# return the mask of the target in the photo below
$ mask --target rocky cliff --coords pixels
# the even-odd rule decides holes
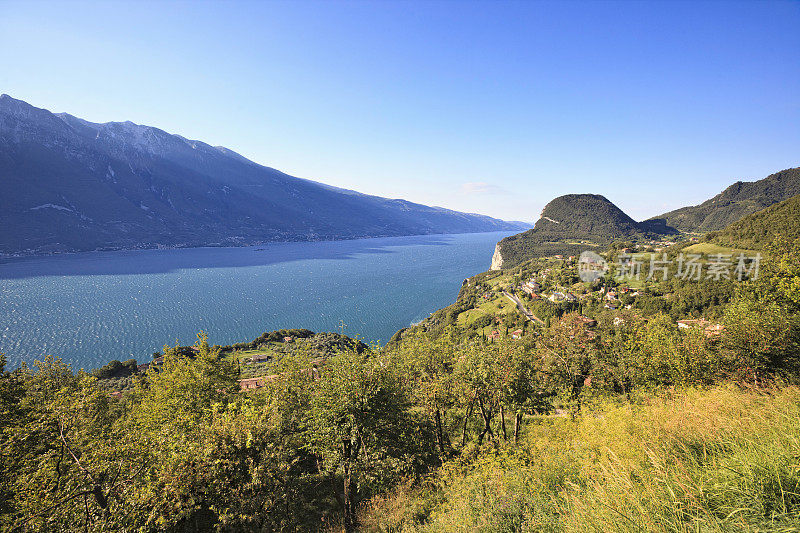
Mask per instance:
[[[499,241],[496,245],[494,253],[492,257],[491,265],[490,270],[501,270],[503,266],[503,257],[502,257],[500,244]]]

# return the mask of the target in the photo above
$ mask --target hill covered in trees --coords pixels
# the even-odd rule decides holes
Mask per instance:
[[[635,241],[658,239],[686,232],[702,233],[721,230],[745,217],[800,194],[800,168],[790,168],[754,182],[736,182],[721,193],[699,205],[681,208],[641,222],[636,222],[603,196],[590,194],[572,194],[559,197],[547,204],[533,229],[506,238],[498,243],[492,262],[492,269],[508,268],[530,259],[557,255],[576,255],[594,244],[599,249],[614,241]]]
[[[762,210],[774,204],[788,199],[800,193],[800,168],[791,168],[776,173],[758,181],[750,182],[738,181],[714,197],[698,205],[681,208],[655,217],[651,221],[662,222],[669,226],[685,232],[705,232],[719,230],[748,215]]]
[[[741,219],[720,231],[710,233],[706,236],[705,241],[729,247],[756,250],[762,250],[778,235],[785,239],[792,241],[800,237],[800,195],[798,195]]]
[[[569,194],[554,199],[545,206],[533,229],[505,238],[498,243],[492,268],[505,268],[531,258],[549,256],[557,254],[574,255],[585,249],[587,244],[604,245],[616,240],[624,240],[654,238],[664,234],[673,234],[677,232],[657,221],[637,222],[603,196],[594,194]]]

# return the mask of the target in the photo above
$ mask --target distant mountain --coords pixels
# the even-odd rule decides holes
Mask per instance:
[[[780,171],[756,182],[736,182],[719,194],[699,205],[681,208],[656,217],[651,221],[659,221],[684,232],[704,232],[719,230],[748,215],[762,210],[769,206],[800,194],[800,167]]]
[[[706,236],[705,241],[730,247],[752,250],[762,250],[778,236],[791,240],[800,239],[800,194],[787,200],[771,206],[763,210],[747,216],[735,222],[722,230],[710,233]]]
[[[507,267],[531,258],[555,254],[574,255],[587,248],[585,242],[604,244],[617,240],[649,238],[677,232],[673,229],[665,226],[657,221],[636,222],[611,202],[603,196],[592,194],[570,194],[554,199],[546,205],[533,229],[504,239],[498,243],[492,263],[492,269]]]
[[[67,114],[54,114],[3,94],[0,98],[0,254],[169,246],[234,245],[275,241],[336,239],[381,236],[520,230],[529,227],[484,216],[362,194],[295,177],[255,163],[224,147],[215,147],[154,128],[128,122],[92,123]]]

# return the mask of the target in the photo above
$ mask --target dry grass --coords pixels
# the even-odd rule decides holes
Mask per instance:
[[[741,390],[731,385],[707,390],[691,389],[648,399],[637,405],[606,403],[576,421],[555,418],[531,426],[519,448],[485,452],[469,465],[454,463],[443,467],[438,498],[430,497],[432,512],[403,513],[402,508],[422,509],[423,494],[406,491],[376,504],[370,516],[393,515],[393,527],[385,527],[379,517],[372,521],[369,530],[400,531],[571,531],[580,532],[632,531],[800,531],[800,388],[787,387],[766,393]]]

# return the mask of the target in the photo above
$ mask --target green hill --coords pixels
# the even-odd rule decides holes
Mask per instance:
[[[783,170],[756,182],[736,182],[716,196],[698,205],[681,208],[650,219],[650,222],[662,222],[671,227],[688,232],[704,232],[720,230],[750,214],[760,211],[774,204],[788,199],[800,193],[800,167]]]
[[[711,233],[706,237],[708,242],[734,248],[741,248],[755,250],[760,250],[773,241],[776,236],[780,235],[793,240],[800,238],[800,194],[787,200],[745,217],[720,231]]]
[[[506,238],[499,242],[493,263],[493,268],[507,267],[528,259],[558,254],[575,255],[586,249],[587,244],[607,244],[615,240],[652,238],[662,234],[676,233],[671,229],[656,221],[637,222],[602,195],[590,194],[569,194],[554,199],[546,205],[533,229]]]
[[[570,194],[556,198],[547,204],[535,226],[529,233],[533,233],[553,239],[574,238],[593,240],[607,240],[626,237],[643,231],[636,222],[606,198],[600,195],[588,194]]]

